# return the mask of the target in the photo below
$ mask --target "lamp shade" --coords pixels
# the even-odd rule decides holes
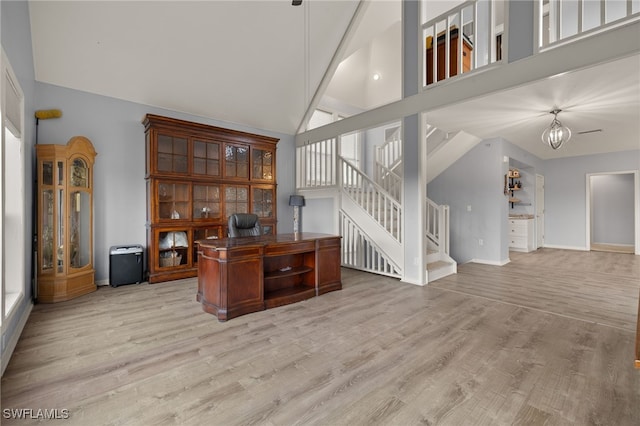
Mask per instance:
[[[289,205],[292,206],[303,206],[305,205],[305,201],[304,196],[300,195],[291,195],[289,199]]]

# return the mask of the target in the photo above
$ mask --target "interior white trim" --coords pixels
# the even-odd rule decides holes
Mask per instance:
[[[590,173],[586,175],[586,211],[585,250],[590,251],[591,249],[591,212],[592,208],[591,199],[591,177],[594,176],[610,175],[625,174],[634,174],[634,251],[635,255],[640,255],[640,173],[636,170],[629,170],[627,171],[604,172],[594,173]]]
[[[477,259],[475,258],[466,263],[474,263],[490,265],[497,266],[503,266],[511,262],[510,258],[499,261],[490,260],[482,259]]]
[[[27,305],[17,323],[15,330],[12,335],[10,340],[6,344],[6,348],[2,354],[1,365],[1,374],[3,375],[13,353],[24,328],[28,319],[33,308],[33,302],[30,301]]]

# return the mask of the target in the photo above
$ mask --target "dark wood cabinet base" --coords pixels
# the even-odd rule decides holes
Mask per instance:
[[[198,241],[198,292],[195,299],[202,304],[203,310],[216,316],[221,322],[245,314],[297,302],[342,288],[340,272],[340,255],[341,237],[332,235],[301,233],[299,234],[282,234],[270,236],[250,237]]]

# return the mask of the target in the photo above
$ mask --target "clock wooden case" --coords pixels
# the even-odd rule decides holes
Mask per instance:
[[[37,210],[38,214],[37,277],[37,301],[48,303],[65,301],[92,292],[96,290],[93,262],[93,168],[96,152],[88,138],[77,136],[70,139],[67,145],[44,144],[36,145],[36,150],[38,173],[38,191]]]
[[[227,237],[227,218],[234,213],[257,213],[265,234],[275,234],[277,222],[276,205],[276,145],[279,139],[156,115],[147,114],[143,121],[146,139],[147,223],[147,235],[149,283],[197,276],[197,240]]]

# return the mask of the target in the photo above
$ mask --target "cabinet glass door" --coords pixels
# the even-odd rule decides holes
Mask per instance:
[[[222,232],[222,226],[212,226],[214,227],[198,228],[193,229],[193,242],[194,240],[193,249],[193,261],[196,265],[198,258],[197,252],[198,250],[198,245],[194,243],[199,240],[210,239],[216,239],[221,238]]]
[[[221,215],[220,185],[193,185],[193,219],[219,219]]]
[[[65,198],[64,189],[60,188],[60,186],[64,186],[65,181],[64,166],[64,162],[58,160],[57,165],[58,186],[57,195],[57,231],[56,240],[57,248],[56,246],[57,268],[57,273],[64,273],[64,262],[65,258],[64,253],[64,239],[65,225],[64,220],[66,212],[65,205]]]
[[[189,245],[188,230],[186,229],[179,229],[177,230],[161,230],[157,231],[158,250],[157,257],[159,260],[159,268],[169,268],[188,264]]]
[[[70,214],[69,247],[69,260],[71,268],[81,268],[91,264],[91,198],[88,192],[79,190],[71,192]]]
[[[269,218],[273,217],[273,189],[267,188],[252,187],[252,212],[257,215],[261,218]]]
[[[157,188],[158,192],[157,196],[158,202],[158,215],[160,220],[190,219],[189,184],[160,182]]]
[[[248,187],[244,186],[233,186],[229,185],[225,187],[225,218],[226,218],[235,213],[249,213],[249,206]]]
[[[158,152],[157,167],[159,172],[184,173],[188,173],[188,160],[187,156],[188,152],[188,146],[187,139],[175,137],[167,135],[159,134],[158,137]]]
[[[252,177],[254,179],[267,180],[272,181],[274,173],[273,166],[273,155],[272,151],[268,150],[257,149],[253,149],[252,152],[253,174]]]
[[[248,168],[249,164],[249,148],[244,146],[225,145],[225,177],[236,177],[245,179],[249,178]]]
[[[55,203],[53,185],[53,161],[42,161],[41,200],[41,221],[40,244],[41,263],[40,268],[43,272],[52,270],[54,263],[54,246],[55,248],[54,235],[55,224],[54,219],[54,209]]]
[[[201,141],[195,140],[193,148],[193,173],[197,174],[220,177],[220,144],[218,143]]]

